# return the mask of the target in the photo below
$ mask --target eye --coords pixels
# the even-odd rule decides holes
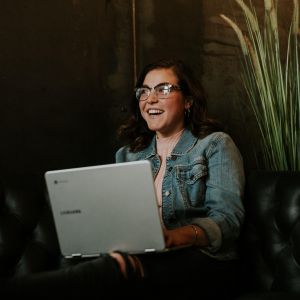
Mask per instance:
[[[165,84],[164,85],[158,86],[156,89],[156,90],[159,95],[168,95],[170,93],[170,89],[169,85]]]
[[[149,90],[146,88],[140,88],[136,89],[136,95],[137,99],[143,98],[148,96]]]

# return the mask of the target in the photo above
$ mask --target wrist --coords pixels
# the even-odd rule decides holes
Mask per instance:
[[[190,224],[191,229],[192,228],[194,235],[194,239],[192,243],[192,245],[196,246],[197,244],[198,246],[199,236],[199,231],[200,231],[199,227],[193,224]]]

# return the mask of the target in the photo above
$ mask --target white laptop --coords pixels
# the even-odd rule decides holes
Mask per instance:
[[[45,172],[45,177],[59,242],[62,255],[68,258],[75,257],[91,257],[116,250],[125,251],[131,253],[141,253],[165,250],[165,245],[150,163],[148,160],[86,167],[51,171]]]

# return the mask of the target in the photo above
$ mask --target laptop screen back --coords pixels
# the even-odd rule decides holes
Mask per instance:
[[[165,246],[152,175],[151,166],[149,161],[130,162],[61,170],[46,172],[45,177],[59,242],[62,254],[66,257],[72,257],[76,256],[89,257],[116,250],[125,251],[131,253],[138,253],[163,250]]]

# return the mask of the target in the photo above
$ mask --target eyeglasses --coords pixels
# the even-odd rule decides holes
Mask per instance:
[[[143,101],[147,100],[150,95],[152,90],[154,90],[155,95],[159,98],[157,99],[164,99],[168,98],[171,92],[175,90],[180,90],[182,89],[178,86],[168,83],[161,83],[152,88],[146,87],[147,86],[137,88],[135,89],[135,93],[137,100],[142,101]]]

